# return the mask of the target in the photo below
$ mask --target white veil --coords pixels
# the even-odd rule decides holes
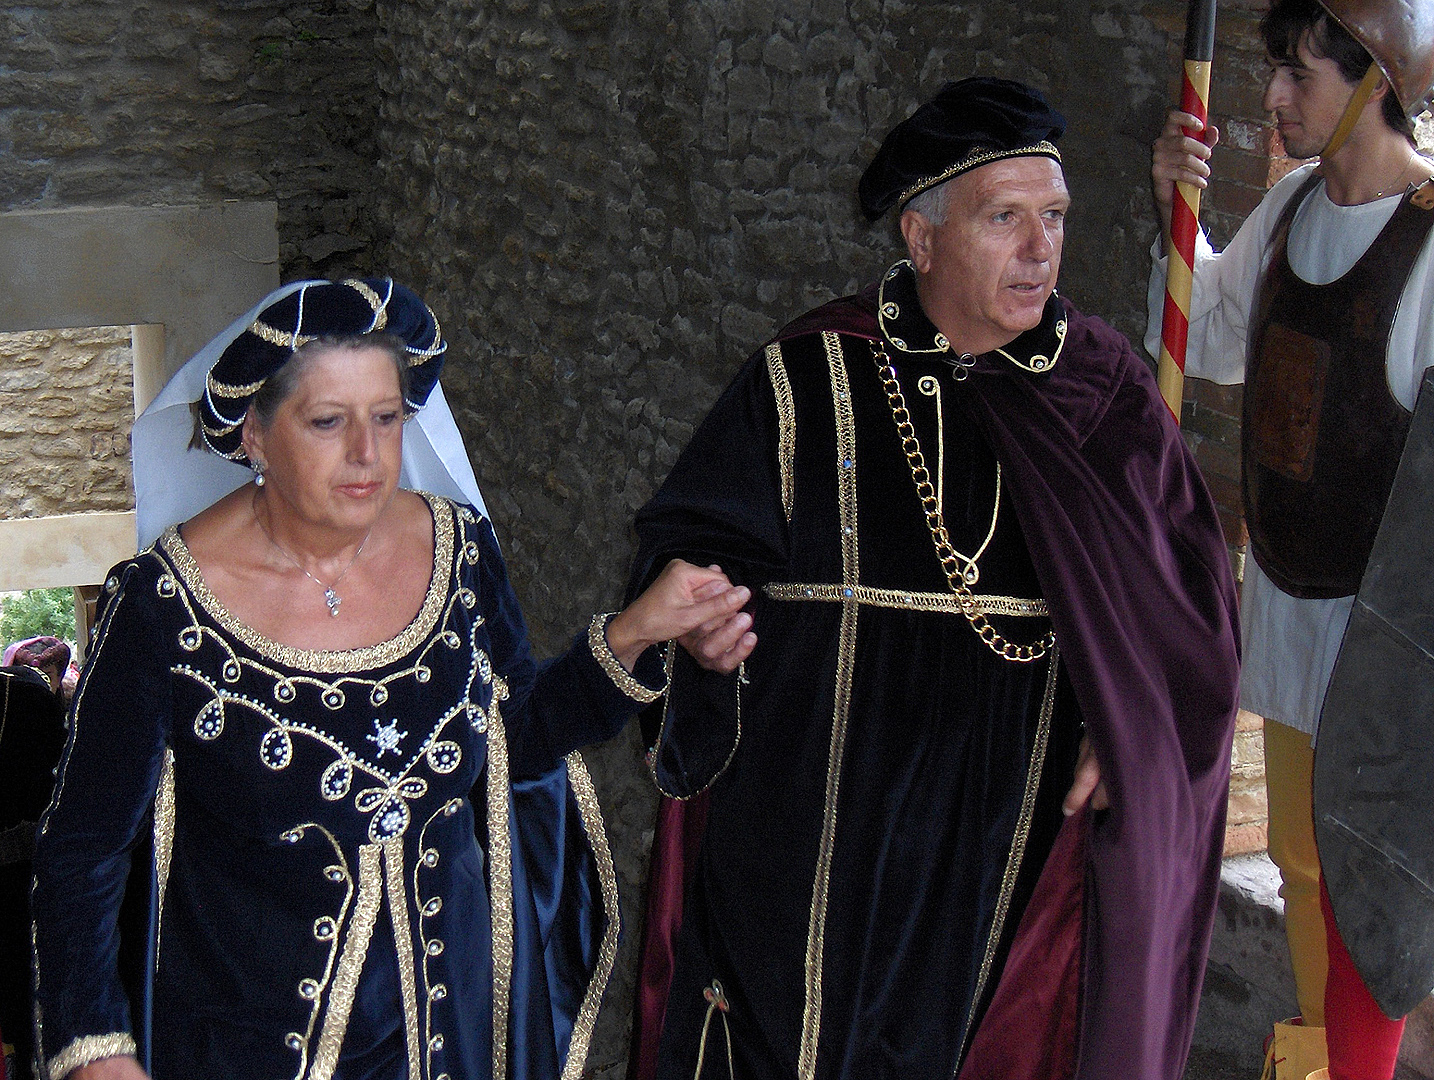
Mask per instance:
[[[134,423],[131,438],[136,500],[137,546],[143,552],[169,525],[181,523],[253,478],[250,469],[204,449],[189,448],[194,422],[189,405],[203,394],[207,373],[227,346],[250,325],[263,309],[308,283],[297,280],[271,293],[204,347],[175,374]],[[472,504],[486,516],[486,509],[472,467],[439,381],[424,407],[404,425],[401,485]]]

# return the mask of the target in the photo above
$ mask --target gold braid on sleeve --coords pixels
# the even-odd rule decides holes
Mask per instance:
[[[136,1040],[128,1033],[112,1033],[101,1035],[87,1035],[75,1039],[59,1053],[50,1059],[45,1068],[46,1074],[53,1080],[61,1080],[76,1069],[102,1059],[124,1055],[134,1056],[137,1052]]]
[[[606,637],[606,624],[617,612],[596,614],[588,627],[588,645],[595,659],[612,681],[626,696],[639,703],[650,703],[663,695],[667,688],[667,678],[662,686],[655,688],[648,687],[626,670],[611,649]]]

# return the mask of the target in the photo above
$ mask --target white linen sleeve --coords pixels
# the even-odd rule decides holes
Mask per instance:
[[[1240,228],[1223,252],[1214,252],[1202,229],[1197,238],[1185,374],[1223,384],[1241,383],[1244,377],[1248,327],[1256,290],[1272,234],[1281,211],[1308,174],[1308,166],[1296,170],[1276,184]],[[1152,248],[1152,267],[1147,296],[1148,320],[1144,345],[1152,356],[1159,356],[1166,273],[1168,258],[1160,256],[1158,241]]]

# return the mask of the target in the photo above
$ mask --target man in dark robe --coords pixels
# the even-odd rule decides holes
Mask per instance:
[[[1035,91],[1003,79],[952,83],[891,133],[860,183],[863,208],[872,219],[897,206],[909,254],[870,289],[802,316],[750,359],[698,430],[661,490],[640,514],[635,588],[675,556],[719,564],[757,597],[746,619],[672,650],[673,684],[654,731],[653,772],[667,802],[654,865],[644,977],[635,1042],[638,1066],[661,1077],[832,1078],[1067,1077],[1169,1080],[1183,1071],[1203,972],[1218,880],[1238,656],[1234,593],[1226,549],[1206,490],[1146,367],[1121,336],[1055,294],[1068,197],[1056,146],[1065,122]]]

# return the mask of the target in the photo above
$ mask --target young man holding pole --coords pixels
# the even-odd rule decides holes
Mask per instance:
[[[1276,1077],[1303,1079],[1326,1064],[1334,1080],[1390,1080],[1404,1023],[1384,1016],[1355,969],[1333,919],[1315,845],[1312,793],[1313,743],[1326,688],[1392,482],[1424,369],[1434,363],[1434,264],[1428,240],[1434,221],[1434,166],[1415,151],[1409,116],[1422,110],[1434,79],[1434,7],[1426,0],[1400,5],[1388,0],[1276,0],[1261,25],[1272,69],[1264,100],[1290,157],[1320,158],[1277,183],[1221,254],[1199,239],[1185,373],[1225,384],[1245,382],[1243,432],[1245,506],[1251,540],[1242,595],[1244,655],[1240,704],[1265,718],[1270,854],[1279,867],[1301,1019],[1276,1028]],[[1188,138],[1181,127],[1200,129],[1195,117],[1176,111],[1152,147],[1152,188],[1168,234],[1175,183],[1207,184],[1216,129]],[[1151,277],[1148,349],[1159,349],[1165,273],[1163,252]]]

